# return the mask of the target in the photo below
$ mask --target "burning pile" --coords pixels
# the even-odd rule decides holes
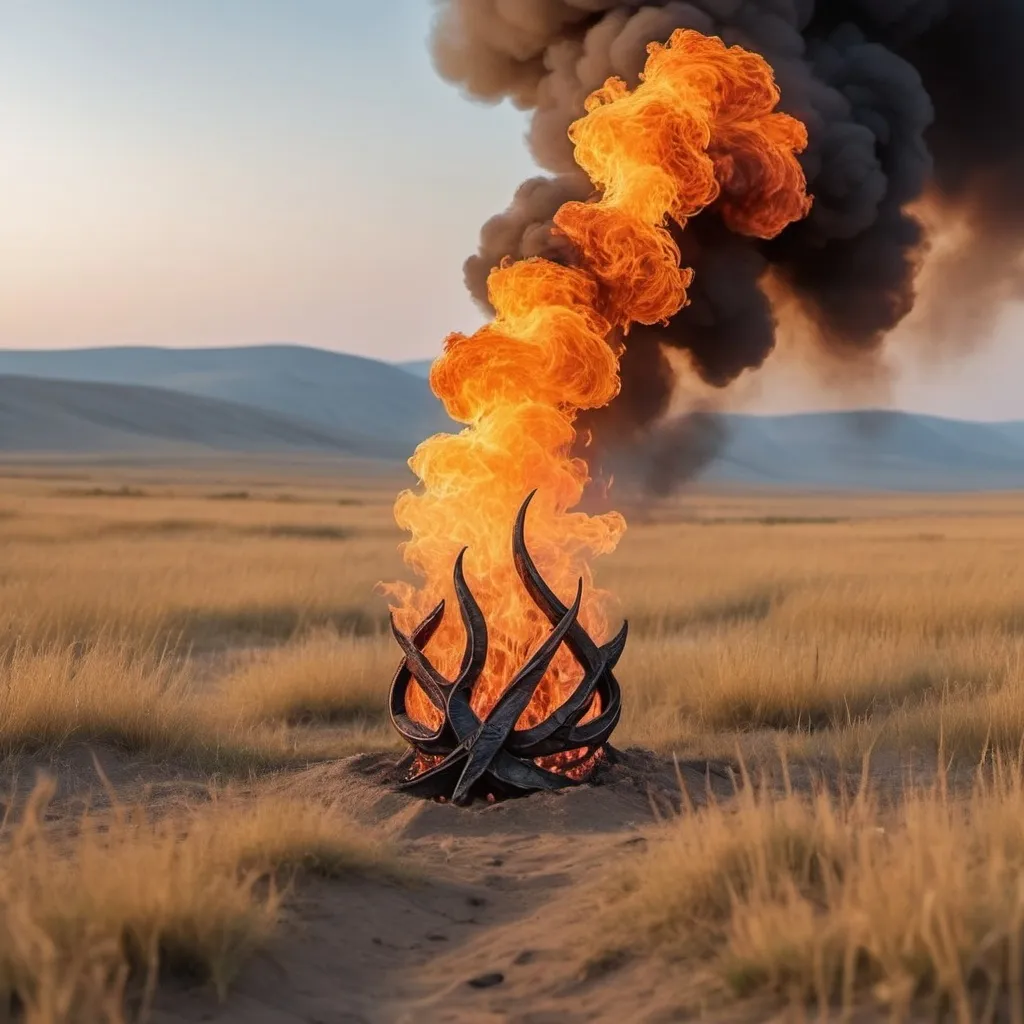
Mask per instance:
[[[780,98],[770,67],[760,56],[689,30],[679,30],[666,45],[652,43],[640,84],[633,90],[612,77],[586,101],[586,115],[570,126],[576,161],[598,192],[591,200],[566,202],[553,218],[565,260],[535,258],[503,263],[487,279],[494,320],[471,336],[452,334],[431,371],[431,387],[464,431],[426,439],[409,462],[424,486],[398,497],[395,520],[412,535],[403,548],[405,560],[425,581],[420,588],[392,583],[396,635],[406,655],[392,688],[391,711],[397,727],[413,746],[408,788],[467,801],[477,790],[535,789],[587,776],[618,718],[618,692],[611,672],[626,634],[600,647],[608,634],[607,595],[592,586],[590,559],[614,549],[626,525],[618,513],[592,516],[573,511],[589,478],[587,463],[572,454],[577,413],[609,404],[619,391],[618,363],[632,325],[665,323],[685,305],[692,275],[667,224],[680,227],[711,204],[733,233],[771,239],[811,208],[797,155],[808,142],[802,122],[774,110]],[[533,492],[527,543],[525,497]],[[443,612],[455,599],[462,622]]]

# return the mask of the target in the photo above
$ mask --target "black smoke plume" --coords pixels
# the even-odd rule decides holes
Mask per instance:
[[[763,287],[769,277],[797,300],[823,346],[843,355],[870,355],[914,307],[916,279],[929,241],[912,208],[923,196],[942,213],[966,225],[959,248],[939,269],[946,275],[931,322],[976,335],[990,320],[994,304],[1021,293],[1024,226],[1024,0],[440,0],[432,47],[439,72],[475,99],[496,102],[506,98],[533,112],[527,140],[535,159],[552,174],[524,182],[509,208],[483,226],[479,252],[465,263],[466,286],[484,306],[486,273],[505,256],[566,259],[565,242],[552,232],[551,217],[565,200],[586,197],[591,190],[574,165],[566,128],[583,113],[584,97],[614,74],[635,85],[651,41],[665,41],[675,28],[692,28],[761,53],[773,66],[782,94],[781,108],[807,123],[811,142],[802,160],[815,202],[810,216],[768,243],[731,235],[711,209],[692,221],[679,239],[684,263],[697,271],[688,306],[666,327],[634,329],[627,340],[622,393],[610,407],[588,418],[598,442],[634,437],[666,412],[674,381],[664,348],[684,349],[703,380],[722,388],[746,369],[760,366],[774,346],[776,319]]]
[[[729,428],[727,420],[710,409],[697,409],[661,420],[626,449],[613,450],[608,455],[607,470],[614,479],[634,482],[647,495],[653,497],[667,497],[674,493],[680,484],[693,478],[714,459],[728,439]]]

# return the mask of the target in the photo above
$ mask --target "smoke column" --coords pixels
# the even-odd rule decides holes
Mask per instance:
[[[534,157],[551,175],[525,181],[506,210],[483,225],[479,251],[465,262],[466,286],[486,309],[486,274],[505,257],[541,256],[572,264],[572,245],[552,228],[552,216],[564,201],[588,197],[592,186],[574,165],[567,127],[582,113],[584,98],[614,74],[635,85],[651,41],[664,41],[676,28],[693,28],[762,54],[772,66],[783,95],[780,108],[808,125],[810,143],[801,160],[815,204],[809,217],[768,242],[732,234],[713,206],[677,235],[682,264],[696,270],[688,305],[665,326],[636,328],[628,337],[621,364],[622,392],[609,407],[589,415],[598,444],[633,439],[667,411],[675,377],[665,349],[683,350],[703,380],[720,388],[765,360],[775,344],[776,316],[763,288],[767,279],[790,295],[814,328],[818,344],[841,355],[869,356],[914,307],[916,277],[927,252],[927,235],[912,209],[920,198],[963,230],[955,252],[936,268],[944,279],[936,290],[931,322],[965,334],[958,343],[967,345],[985,329],[999,303],[1020,293],[1024,270],[1024,1],[1016,0],[441,0],[432,44],[439,73],[476,99],[495,102],[507,98],[532,113],[527,141]]]

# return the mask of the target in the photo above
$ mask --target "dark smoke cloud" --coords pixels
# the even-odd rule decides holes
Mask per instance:
[[[699,409],[664,421],[654,428],[632,454],[631,463],[642,468],[642,483],[647,493],[656,497],[666,497],[672,494],[680,484],[691,479],[714,460],[728,440],[727,420],[711,411]]]
[[[815,204],[809,217],[769,243],[731,236],[712,209],[694,220],[679,238],[685,264],[696,269],[690,304],[666,327],[637,329],[627,338],[622,394],[585,423],[600,437],[631,437],[665,412],[674,382],[662,347],[686,350],[703,379],[720,387],[763,362],[774,346],[776,322],[762,287],[768,274],[789,291],[815,326],[822,345],[842,355],[872,354],[915,304],[915,279],[927,249],[926,232],[907,207],[923,196],[968,224],[963,242],[944,268],[951,278],[939,292],[936,322],[963,331],[979,332],[995,304],[1021,292],[1024,206],[1024,0],[440,0],[433,45],[437,68],[474,98],[492,102],[507,98],[532,112],[528,141],[534,157],[552,175],[525,182],[509,209],[484,225],[479,253],[466,261],[466,285],[483,305],[487,272],[505,256],[544,255],[563,262],[572,256],[551,230],[551,217],[564,200],[584,197],[590,190],[575,168],[566,127],[583,112],[584,97],[614,74],[635,85],[651,40],[665,41],[675,28],[693,28],[760,52],[773,65],[782,93],[782,108],[807,123],[811,142],[802,158]]]
[[[684,484],[697,476],[713,462],[727,444],[731,434],[729,420],[709,405],[703,404],[685,413],[666,417],[642,432],[634,431],[630,442],[606,448],[596,458],[589,448],[586,453],[594,479],[585,497],[585,510],[594,513],[621,506],[622,501],[638,496],[646,499],[669,498]],[[636,515],[638,509],[631,509],[631,518]]]

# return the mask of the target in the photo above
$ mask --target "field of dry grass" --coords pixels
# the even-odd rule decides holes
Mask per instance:
[[[632,634],[620,668],[625,713],[615,743],[682,757],[735,757],[774,780],[662,827],[647,854],[621,876],[604,912],[631,923],[631,947],[667,957],[679,972],[695,957],[722,992],[828,1005],[876,1002],[899,1009],[922,997],[939,998],[963,1021],[1021,989],[1024,924],[1024,803],[1020,756],[1024,739],[1024,496],[788,496],[769,494],[694,494],[646,508],[626,502],[631,527],[620,550],[599,567],[599,583],[617,594]],[[384,696],[396,660],[376,582],[402,573],[390,508],[399,478],[333,479],[327,472],[20,468],[0,474],[0,751],[12,777],[27,764],[60,766],[90,744],[167,767],[209,792],[242,785],[252,816],[268,821],[283,808],[259,781],[363,750],[397,749],[385,723]],[[105,915],[79,900],[66,915],[44,901],[30,909],[11,895],[52,870],[74,888],[76,873],[98,872],[94,828],[79,819],[71,837],[51,838],[40,817],[12,811],[0,867],[0,983],[37,1023],[94,1019],[58,1004],[70,992],[47,980],[68,967],[105,979],[97,992],[121,1006],[126,985],[140,987],[140,963],[169,936],[162,915],[199,911],[157,906],[162,897],[128,885]],[[306,807],[292,849],[246,854],[228,804],[204,798],[200,806],[140,828],[130,815],[101,840],[143,865],[181,856],[192,879],[173,888],[205,903],[204,884],[219,891],[200,938],[191,919],[187,950],[222,987],[250,942],[264,942],[278,910],[277,870],[335,841],[317,834]],[[106,943],[117,954],[96,963],[75,958]],[[801,781],[787,794],[779,755]],[[213,851],[209,822],[221,814],[217,841],[235,845]],[[63,828],[71,812],[50,813]]]
[[[7,827],[0,869],[0,998],[5,1006],[17,1005],[32,1024],[67,1020],[118,1023],[125,1019],[125,1003],[130,999],[145,1014],[161,972],[175,971],[207,979],[221,998],[247,958],[270,940],[281,913],[282,891],[291,873],[301,869],[334,878],[352,874],[404,876],[385,848],[332,805],[264,797],[254,802],[222,798],[191,814],[176,812],[154,819],[146,806],[113,807],[72,821],[70,832],[45,827],[47,804],[54,794],[54,783],[43,780],[32,790],[19,822]]]

